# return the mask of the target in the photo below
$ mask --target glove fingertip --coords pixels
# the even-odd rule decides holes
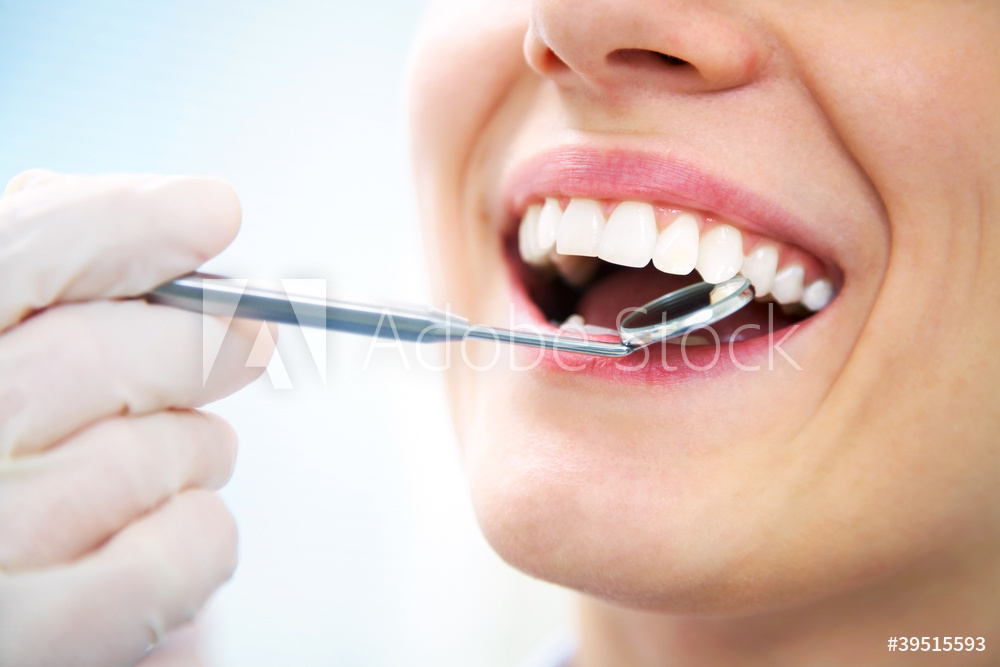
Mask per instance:
[[[148,208],[155,213],[155,225],[194,256],[194,260],[199,265],[218,254],[232,242],[239,230],[242,218],[242,210],[239,198],[233,186],[222,178],[202,176],[171,176],[158,179],[139,191],[152,195],[154,203]]]

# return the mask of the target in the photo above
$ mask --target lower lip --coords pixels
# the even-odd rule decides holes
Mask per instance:
[[[660,385],[683,384],[743,372],[759,372],[775,367],[775,346],[801,333],[814,316],[800,323],[771,332],[762,330],[762,335],[748,340],[704,345],[678,345],[666,343],[651,346],[625,357],[611,358],[531,348],[518,348],[513,357],[517,368],[543,373],[573,374],[603,381],[627,384],[653,384]],[[509,323],[511,327],[556,334],[558,329],[546,321],[544,315],[528,294],[514,267],[508,262],[508,281],[513,320]],[[697,331],[693,335],[704,334],[710,341],[712,337],[709,332]]]

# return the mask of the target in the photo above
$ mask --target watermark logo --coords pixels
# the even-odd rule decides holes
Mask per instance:
[[[203,361],[202,365],[203,383],[207,382],[209,376],[217,361],[233,319],[237,317],[242,298],[247,288],[249,279],[204,279],[205,284],[223,288],[239,297],[229,301],[203,302]],[[244,366],[248,368],[263,368],[272,386],[276,389],[292,389],[293,385],[282,350],[275,340],[267,323],[261,322]],[[310,319],[300,301],[292,299],[287,301],[292,312],[291,324],[301,333],[313,367],[317,371],[324,387],[327,381],[328,339],[326,330],[302,325]],[[299,295],[326,302],[328,295],[328,282],[323,279],[286,279],[268,284],[268,290],[277,295]]]

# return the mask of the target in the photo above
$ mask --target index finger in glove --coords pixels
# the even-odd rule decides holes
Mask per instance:
[[[261,324],[235,318],[231,323],[137,300],[102,301],[53,307],[0,336],[0,464],[7,458],[43,451],[91,422],[116,415],[144,415],[165,409],[197,407],[231,394],[260,375],[264,368],[247,363],[254,349],[266,352],[271,347],[258,345]],[[206,335],[223,340],[207,376],[203,345]]]
[[[238,230],[241,214],[238,198],[230,185],[220,179],[203,177],[134,175],[65,176],[38,170],[15,176],[0,203],[0,286],[0,332],[33,312],[59,302],[140,295],[176,276],[192,271],[229,244]]]

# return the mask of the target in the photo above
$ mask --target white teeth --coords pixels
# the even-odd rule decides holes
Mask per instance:
[[[544,264],[548,253],[541,250],[538,241],[538,225],[542,207],[538,205],[532,205],[527,211],[521,223],[519,230],[519,249],[522,259],[527,263],[534,265]]]
[[[585,323],[584,317],[579,314],[571,314],[558,328],[561,330],[570,330],[572,333],[594,335],[620,335],[619,331]]]
[[[791,264],[778,271],[779,249],[768,243],[761,244],[744,258],[742,233],[731,225],[720,224],[700,236],[697,214],[680,213],[662,232],[658,232],[655,209],[651,204],[633,201],[621,202],[605,222],[601,204],[594,199],[572,198],[564,213],[557,198],[549,197],[543,204],[535,204],[527,208],[518,231],[518,244],[521,257],[528,265],[554,267],[566,283],[575,287],[585,287],[599,268],[599,259],[623,266],[642,268],[652,261],[657,270],[683,276],[696,269],[704,281],[715,284],[722,283],[740,273],[750,281],[758,298],[767,296],[780,305],[816,312],[826,307],[834,297],[834,287],[830,278],[821,278],[805,286],[805,269],[800,264]],[[565,324],[578,324],[576,318]]]
[[[620,336],[620,332],[617,330],[590,324],[585,324],[583,328],[583,332],[592,335],[601,335]]]
[[[698,258],[699,248],[699,228],[697,219],[687,212],[677,217],[669,226],[659,233],[653,253],[652,260],[655,267],[662,272],[679,275],[686,275],[694,269]]]
[[[537,228],[538,250],[547,254],[552,250],[555,244],[557,231],[562,217],[562,212],[559,204],[557,200],[553,198],[547,198],[541,210]]]
[[[774,299],[780,304],[790,304],[798,302],[802,299],[804,290],[803,284],[804,276],[804,270],[802,266],[792,264],[777,272],[771,292]]]
[[[778,262],[778,250],[771,245],[761,245],[744,258],[741,273],[750,281],[754,288],[756,296],[763,297],[771,291],[775,279]]]
[[[712,289],[709,295],[709,302],[712,306],[735,293],[740,289],[742,281],[738,281],[735,283],[731,283],[723,285],[721,284]]]
[[[823,278],[814,282],[804,289],[802,300],[802,304],[810,311],[816,312],[824,308],[831,300],[833,296],[833,287],[832,283],[829,279]]]
[[[599,266],[599,261],[595,258],[555,253],[551,255],[550,260],[555,266],[557,271],[567,283],[575,287],[584,287],[595,274]]]
[[[597,257],[609,262],[630,267],[641,268],[650,262],[657,239],[657,228],[654,209],[650,204],[639,202],[622,202],[612,213],[608,220]]]
[[[700,240],[698,259],[696,266],[704,281],[711,283],[719,283],[733,277],[740,271],[743,261],[742,234],[735,228],[725,224],[719,225],[703,235]]]
[[[559,254],[597,257],[599,248],[606,224],[600,204],[596,201],[588,199],[572,199],[563,214],[558,228],[556,240],[556,249]]]

